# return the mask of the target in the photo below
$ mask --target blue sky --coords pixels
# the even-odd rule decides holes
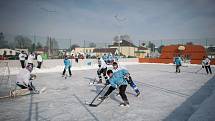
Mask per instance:
[[[0,0],[0,10],[1,14],[0,21],[0,31],[5,33],[12,34],[36,35],[41,36],[52,36],[58,38],[70,38],[74,41],[93,40],[96,42],[111,42],[114,36],[120,34],[126,34],[130,35],[132,40],[138,40],[183,39],[196,39],[215,38],[215,0]]]

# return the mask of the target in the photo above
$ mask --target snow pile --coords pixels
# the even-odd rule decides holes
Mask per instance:
[[[32,73],[36,74],[34,73],[47,73],[58,72],[62,72],[64,68],[64,65],[60,64],[62,65],[60,65],[53,67],[46,67],[47,66],[43,65],[41,69],[39,69],[35,67],[34,68],[32,72]],[[72,66],[71,70],[73,71],[78,70],[84,70],[97,69],[98,67],[98,65],[96,64],[86,65],[88,64],[82,64],[79,66]],[[19,71],[22,68],[14,67],[10,67],[10,74],[12,75],[16,75]],[[141,63],[135,62],[119,62],[119,65],[124,65],[122,66],[131,65],[136,65]],[[110,68],[113,66],[109,65],[107,66]],[[45,67],[44,69],[43,66],[45,66]]]

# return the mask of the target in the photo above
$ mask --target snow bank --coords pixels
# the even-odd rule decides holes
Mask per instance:
[[[32,73],[41,73],[58,72],[62,72],[62,71],[64,67],[63,59],[51,59],[49,60],[44,60],[44,63],[43,61],[41,69],[34,67],[34,69]],[[73,58],[72,61],[72,69],[73,71],[77,70],[81,70],[96,69],[98,68],[97,63],[97,59],[79,59],[79,60],[78,64]],[[175,64],[169,63],[170,64],[156,63],[140,63],[138,62],[138,58],[121,58],[123,59],[119,59],[119,64],[124,66],[129,65],[145,64],[154,65],[173,65]],[[5,60],[2,62],[8,62],[10,70],[10,74],[13,75],[17,74],[21,68],[20,62],[17,60]],[[192,64],[182,64],[182,66],[186,66],[184,67],[191,66],[200,66],[202,65]],[[37,66],[37,62],[35,61],[34,60],[34,65]],[[110,65],[109,67],[111,67]]]
[[[35,67],[34,68],[32,73],[43,73],[58,72],[62,72],[64,68],[64,66],[63,59],[53,59],[49,60],[44,60],[44,63],[43,61],[41,69],[39,69]],[[97,69],[98,67],[97,63],[97,59],[79,59],[78,64],[73,58],[72,61],[72,71],[78,70],[82,70]],[[20,62],[17,60],[5,60],[1,62],[8,62],[10,70],[10,74],[13,75],[17,74],[21,68]],[[126,58],[124,59],[119,59],[119,64],[122,65],[130,65],[139,64],[137,58]],[[35,60],[34,62],[34,66],[37,66],[37,62]],[[108,66],[111,67],[111,65]]]

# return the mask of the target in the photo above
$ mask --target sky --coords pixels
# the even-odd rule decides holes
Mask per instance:
[[[111,42],[116,35],[124,34],[128,34],[133,41],[144,40],[163,40],[186,39],[199,39],[212,38],[210,42],[215,45],[213,38],[215,38],[215,0],[0,0],[0,31],[5,33],[14,35],[19,34],[27,35],[48,36],[59,38],[68,38],[75,42],[84,40],[98,42]],[[67,43],[61,43],[66,45]]]

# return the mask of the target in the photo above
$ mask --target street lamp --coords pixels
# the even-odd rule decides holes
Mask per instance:
[[[115,15],[114,17],[119,25],[119,33],[121,33],[120,30],[121,32],[123,22],[124,22],[128,19],[125,17],[123,18],[118,15]],[[122,43],[122,41],[120,35],[118,35],[119,39],[118,43],[117,41],[119,48],[119,56],[120,54],[120,43]]]
[[[120,57],[120,52],[121,48],[120,47],[120,43],[122,43],[122,41],[120,35],[117,36],[119,36],[118,45],[119,51],[119,55]]]

